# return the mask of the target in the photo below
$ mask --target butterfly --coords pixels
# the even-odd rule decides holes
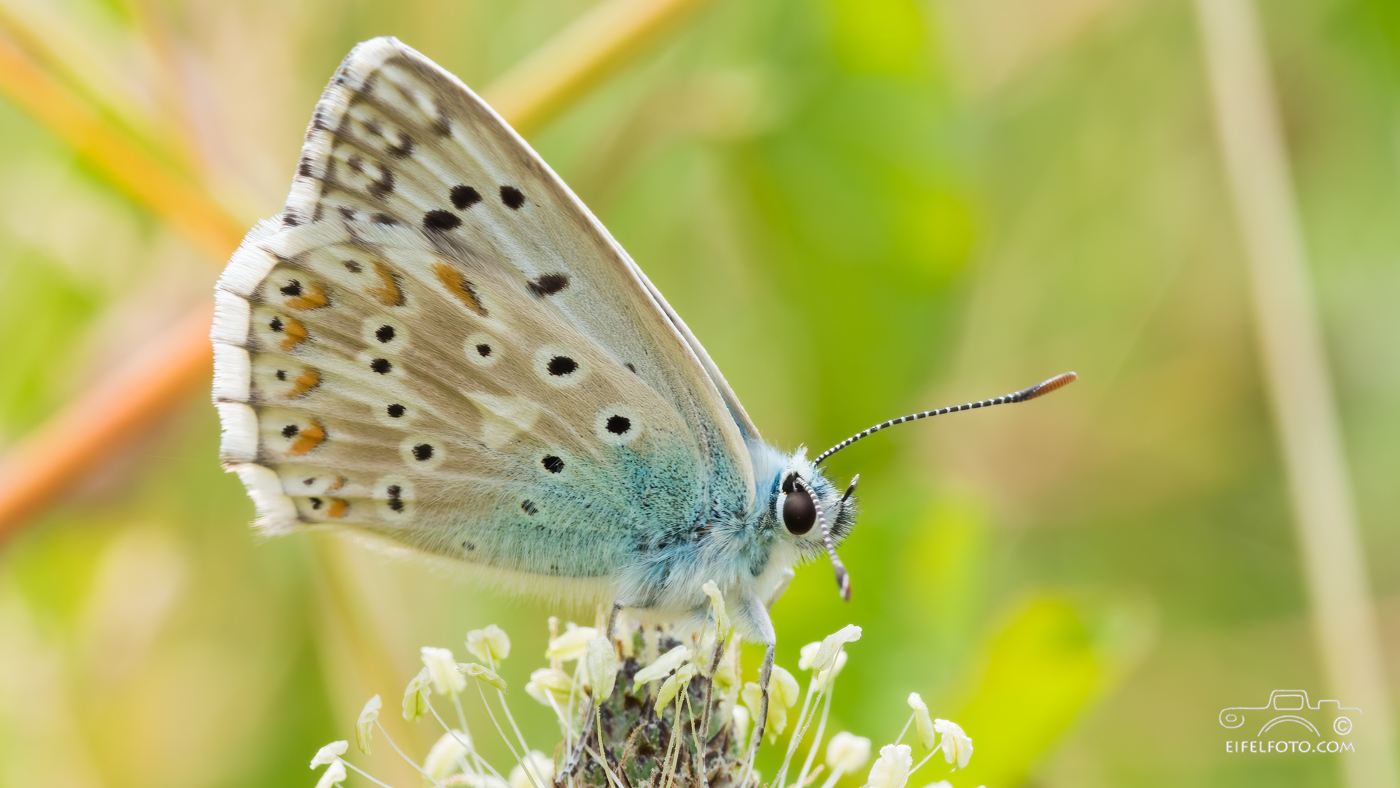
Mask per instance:
[[[704,619],[709,601],[701,586],[713,580],[722,591],[740,636],[768,645],[764,687],[776,640],[768,609],[798,563],[826,554],[835,565],[840,592],[849,599],[850,579],[835,550],[855,523],[854,481],[843,491],[824,475],[819,463],[854,441],[894,424],[949,412],[1035,398],[1072,380],[1073,372],[1002,398],[902,417],[861,432],[813,459],[766,444],[709,354],[646,276],[564,183],[498,115],[454,76],[391,37],[355,46],[331,80],[313,113],[285,210],[254,228],[233,256],[216,287],[214,399],[222,421],[221,461],[246,484],[266,534],[321,527],[353,532],[468,565],[475,576],[535,595],[604,600],[656,621]]]

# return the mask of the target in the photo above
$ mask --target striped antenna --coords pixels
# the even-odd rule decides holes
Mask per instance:
[[[996,398],[967,403],[962,405],[921,412],[904,416],[875,425],[846,439],[825,451],[814,460],[814,464],[819,464],[835,453],[857,441],[877,432],[898,424],[946,414],[998,405],[1016,403],[1029,401],[1054,391],[1075,381],[1078,375],[1074,372],[1066,372],[1022,390]]]
[[[845,601],[849,601],[851,594],[851,585],[849,573],[838,556],[827,525],[825,516],[817,495],[800,477],[794,476],[794,486],[802,490],[811,500],[815,508],[817,522],[823,543],[832,561],[841,595]],[[842,503],[846,500],[843,496]]]

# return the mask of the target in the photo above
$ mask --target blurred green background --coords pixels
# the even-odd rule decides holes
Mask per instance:
[[[775,609],[780,663],[795,669],[799,647],[851,622],[865,627],[835,693],[833,725],[886,743],[899,734],[911,690],[972,735],[978,752],[954,786],[1339,786],[1339,758],[1226,755],[1220,708],[1260,704],[1279,686],[1326,694],[1251,319],[1240,234],[1227,193],[1192,3],[1177,0],[713,0],[530,140],[613,232],[704,342],[771,443],[820,449],[874,422],[915,410],[996,395],[1071,368],[1082,382],[1039,403],[902,427],[841,453],[828,467],[839,481],[860,472],[863,516],[842,554],[854,576],[854,601],[840,602],[826,565],[807,567]],[[377,691],[392,711],[424,644],[461,648],[466,629],[498,622],[516,641],[503,673],[531,744],[551,748],[553,717],[518,690],[542,662],[548,614],[592,622],[592,610],[552,610],[318,534],[258,541],[242,485],[217,467],[218,422],[205,391],[191,391],[165,419],[80,481],[0,548],[0,787],[313,785],[306,761],[322,743],[350,736],[360,705]],[[45,20],[59,50],[94,65],[157,125],[177,129],[216,194],[248,221],[280,210],[307,121],[324,82],[356,41],[393,34],[481,88],[593,5],[575,0],[362,2],[169,0],[2,0],[0,17]],[[1389,655],[1400,653],[1400,483],[1400,265],[1400,12],[1386,0],[1260,2],[1382,631]],[[0,447],[9,446],[207,296],[219,267],[10,102],[0,102]],[[382,746],[365,764],[398,785],[417,785]],[[389,728],[420,756],[435,737],[386,713]],[[947,777],[940,760],[913,777],[913,787]],[[504,747],[483,733],[481,745],[505,763]]]

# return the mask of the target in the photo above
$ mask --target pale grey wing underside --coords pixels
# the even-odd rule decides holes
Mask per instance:
[[[731,417],[735,422],[746,440],[756,443],[761,442],[761,435],[742,405],[732,388],[700,342],[655,286],[630,259],[628,261],[637,277],[643,282],[654,299],[675,328],[682,335],[725,402]]]
[[[394,39],[377,39],[358,46],[345,61],[316,109],[282,223],[258,227],[235,255],[218,286],[215,392],[225,427],[224,458],[246,481],[267,527],[277,531],[302,523],[354,524],[418,548],[512,571],[565,576],[606,574],[658,525],[688,526],[750,505],[754,482],[744,438],[751,425],[708,357],[594,217],[516,134],[457,79]]]

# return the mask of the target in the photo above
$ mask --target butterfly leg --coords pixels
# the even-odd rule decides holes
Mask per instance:
[[[590,697],[584,709],[584,718],[578,742],[572,751],[564,768],[559,771],[554,783],[557,788],[564,786],[569,775],[574,772],[582,756],[583,750],[592,732],[596,715],[594,711],[596,699]],[[621,602],[615,602],[611,609],[606,628],[606,637],[610,643],[616,638],[617,623],[621,612],[627,605]]]
[[[609,641],[613,641],[616,636],[617,623],[621,612],[625,606],[622,602],[615,602],[612,607],[608,620],[606,630],[606,637]]]
[[[759,714],[755,724],[744,772],[737,784],[741,788],[745,786],[755,758],[764,737],[770,700],[770,683],[776,648],[776,634],[766,604],[756,595],[750,595],[742,609],[752,625],[758,640],[766,646],[764,659],[760,674],[761,700]]]

